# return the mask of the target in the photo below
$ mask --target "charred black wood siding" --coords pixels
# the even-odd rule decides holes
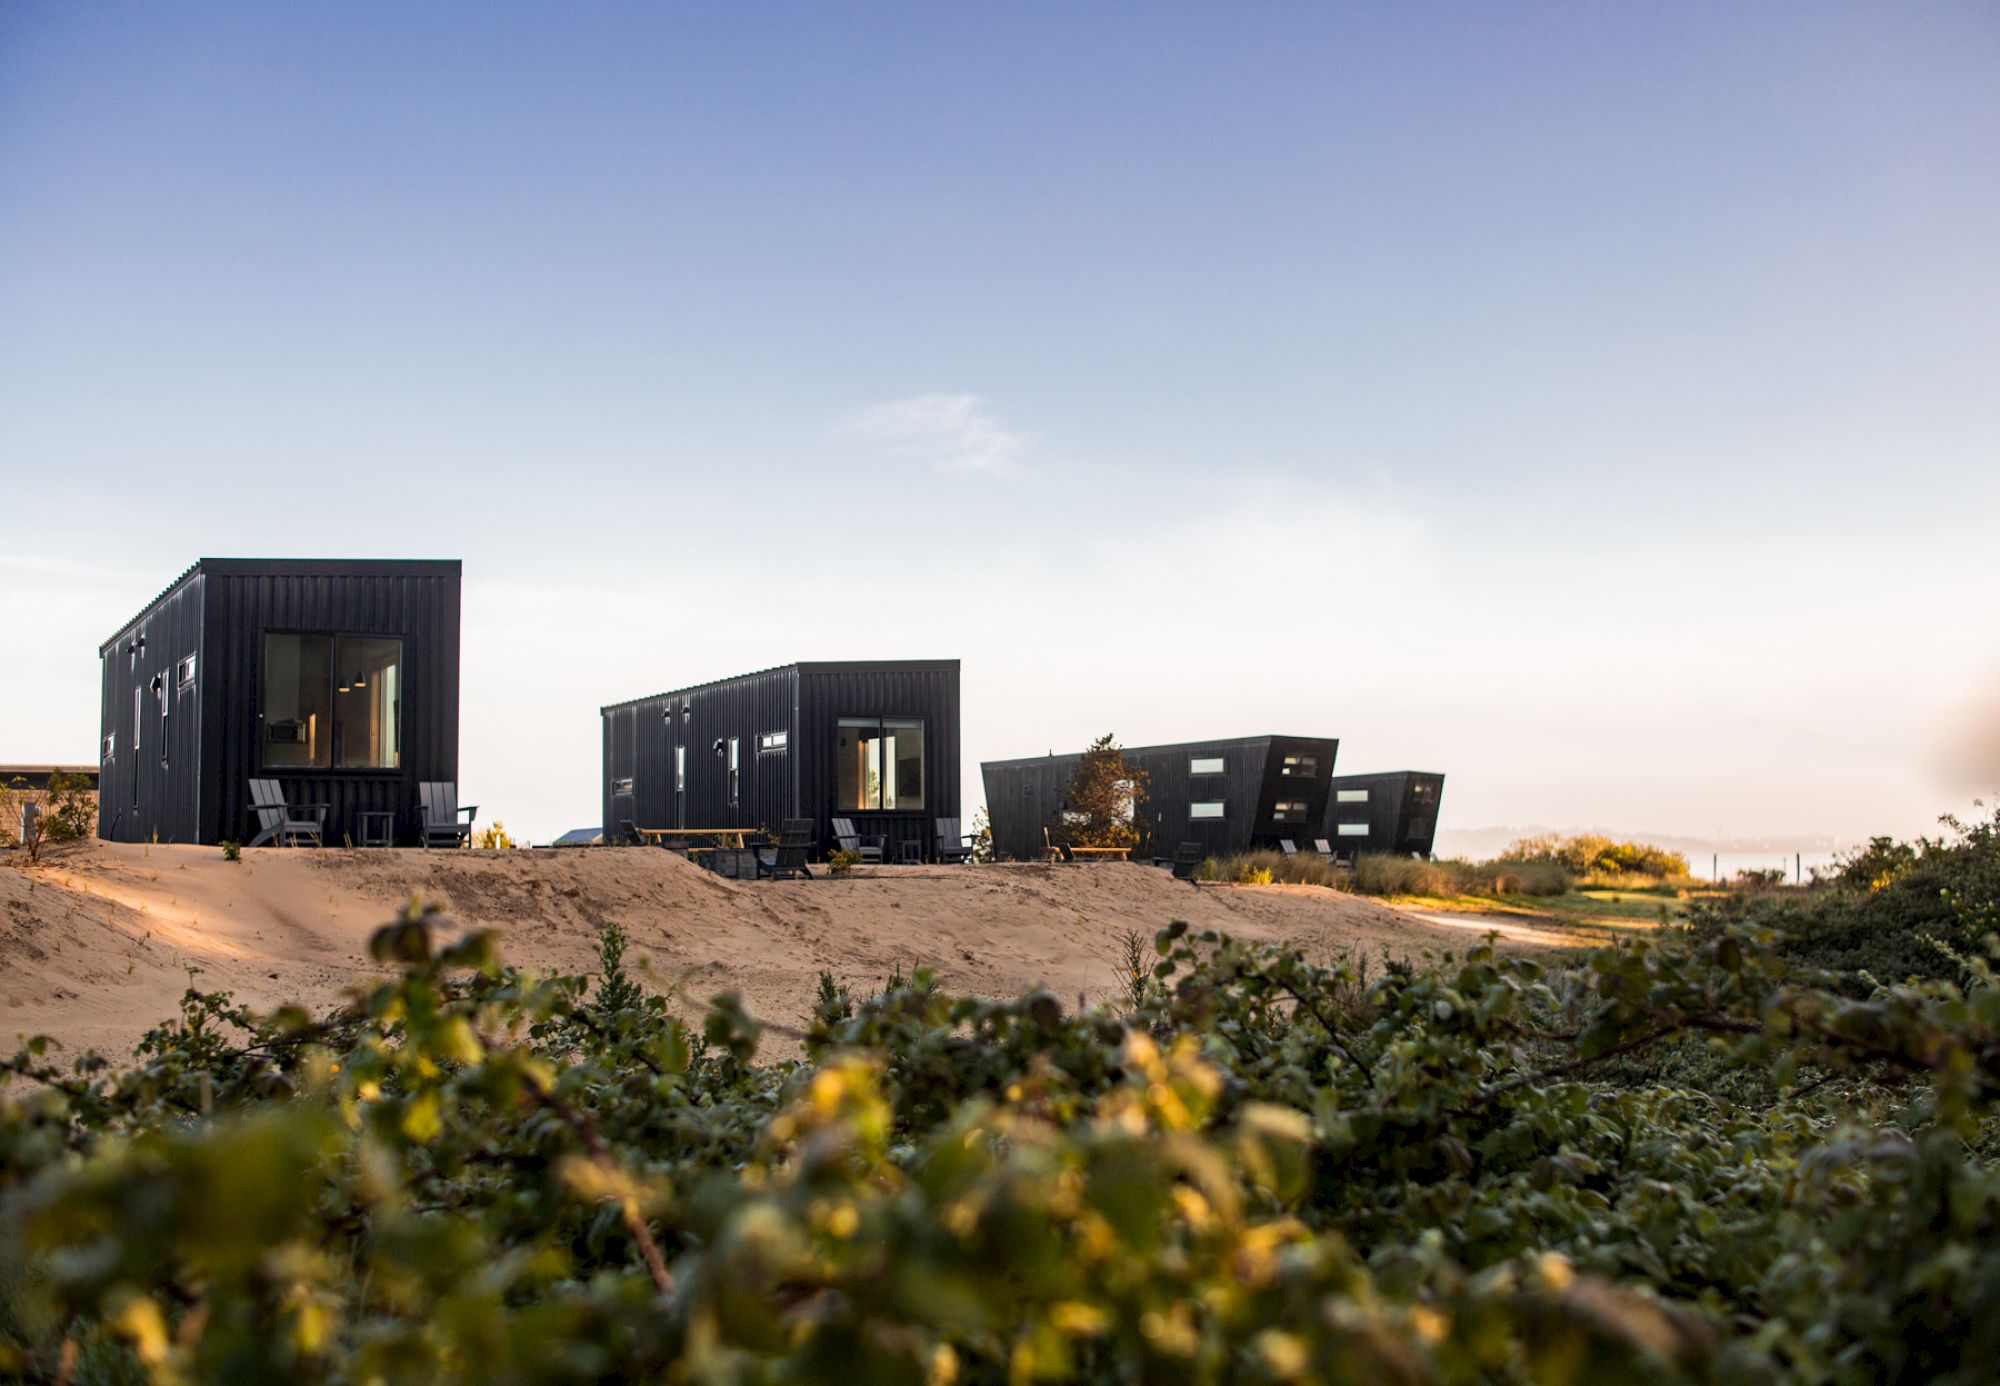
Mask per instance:
[[[1142,854],[1171,856],[1183,841],[1199,842],[1212,854],[1240,852],[1289,838],[1303,848],[1325,813],[1327,786],[1339,744],[1336,739],[1267,736],[1122,749],[1125,762],[1147,776],[1147,798],[1138,815]],[[982,770],[995,850],[1004,856],[1029,860],[1044,852],[1043,829],[1059,812],[1082,753],[983,763]],[[1295,821],[1279,821],[1275,811],[1279,803],[1303,803]],[[1221,818],[1192,816],[1195,804],[1222,804]],[[1196,772],[1195,764],[1220,760],[1221,770]],[[1310,758],[1311,774],[1303,762],[1287,766],[1286,757]]]
[[[862,832],[881,832],[890,838],[889,859],[896,860],[903,840],[918,842],[928,853],[934,816],[960,816],[958,661],[868,662],[788,665],[604,707],[604,807],[606,831],[614,840],[625,818],[642,828],[715,828],[778,829],[786,817],[812,817],[821,850],[831,847],[831,817],[852,816]],[[925,807],[920,813],[870,814],[836,805],[836,724],[842,716],[919,717],[925,721]],[[675,789],[675,750],[685,752],[686,788]],[[735,743],[737,783],[731,796],[730,742]],[[783,746],[766,746],[772,736],[782,736]]]
[[[101,648],[101,708],[99,836],[110,840],[188,842],[198,839],[204,745],[201,691],[207,680],[202,664],[204,575],[193,568]],[[183,660],[194,658],[194,682],[184,685],[178,679]]]
[[[1337,776],[1330,782],[1323,834],[1341,854],[1384,853],[1430,857],[1433,851],[1444,778],[1443,774],[1409,771]],[[1367,833],[1341,832],[1342,825],[1358,826],[1367,825]],[[1341,801],[1341,792],[1367,795],[1366,799]]]
[[[188,721],[199,725],[192,777],[175,777],[169,760],[175,818],[150,818],[142,771],[139,813],[120,818],[114,802],[100,800],[100,833],[120,841],[142,840],[158,826],[162,840],[195,841],[247,840],[254,834],[248,804],[248,780],[259,775],[277,779],[293,802],[326,804],[329,843],[360,839],[359,813],[366,810],[394,813],[397,841],[415,841],[418,832],[417,785],[426,780],[456,781],[458,768],[461,566],[457,561],[204,559],[103,649],[106,695],[103,719],[119,759],[130,743],[123,647],[133,631],[171,619],[172,652],[149,636],[145,655],[158,654],[170,680],[181,655],[197,653]],[[260,762],[263,636],[269,632],[395,637],[402,641],[399,766],[394,769],[266,769]],[[197,649],[180,650],[188,637],[174,603],[192,590]],[[149,754],[142,728],[140,759]]]

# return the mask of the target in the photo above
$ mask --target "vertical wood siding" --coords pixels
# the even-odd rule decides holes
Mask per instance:
[[[198,839],[200,785],[203,777],[202,692],[209,679],[198,653],[202,642],[204,576],[191,570],[100,650],[102,691],[100,741],[99,837],[122,841],[192,842]],[[176,670],[184,657],[197,655],[195,684],[179,687]],[[103,738],[109,736],[114,747],[111,757],[103,757]],[[157,678],[162,683],[166,716],[153,684]],[[127,647],[141,638],[145,645],[135,656]],[[141,708],[134,724],[135,691]]]

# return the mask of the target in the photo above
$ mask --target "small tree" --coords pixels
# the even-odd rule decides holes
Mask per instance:
[[[1114,736],[1108,733],[1094,742],[1084,753],[1049,830],[1053,839],[1071,846],[1123,848],[1136,847],[1140,842],[1139,813],[1146,799],[1146,772],[1128,765]]]

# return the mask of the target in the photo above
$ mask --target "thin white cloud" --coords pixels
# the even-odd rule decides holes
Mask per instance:
[[[937,470],[1007,477],[1020,474],[1018,455],[1028,443],[1027,435],[1014,431],[976,394],[930,393],[872,406],[853,413],[844,422],[844,431],[893,453],[926,460]]]

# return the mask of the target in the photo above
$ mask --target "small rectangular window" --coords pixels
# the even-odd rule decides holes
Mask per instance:
[[[733,806],[739,799],[740,779],[739,770],[740,764],[739,753],[740,745],[739,738],[731,737],[728,742],[729,798]]]
[[[178,661],[176,673],[176,687],[181,688],[186,688],[194,683],[196,674],[196,656],[192,654]]]
[[[134,725],[133,748],[135,755],[142,747],[143,707],[143,689],[135,688],[133,696],[133,719]]]
[[[1305,801],[1278,801],[1274,806],[1273,817],[1275,821],[1289,823],[1306,821],[1307,805]]]
[[[679,745],[674,748],[674,788],[677,793],[685,792],[686,787],[686,746]]]
[[[761,734],[759,738],[759,752],[776,752],[785,750],[788,745],[788,731],[775,731]]]
[[[1314,778],[1317,774],[1317,758],[1313,755],[1289,755],[1282,758],[1281,775],[1305,778]]]
[[[1195,820],[1221,820],[1224,815],[1224,801],[1195,801],[1189,805],[1189,818]]]
[[[623,778],[617,778],[612,781],[612,792],[614,796],[632,794],[634,786],[634,780],[628,776]]]
[[[1202,757],[1189,759],[1189,775],[1219,775],[1225,773],[1225,757]]]
[[[103,738],[102,757],[104,762],[111,762],[115,755],[115,734],[108,734]]]
[[[1363,803],[1369,801],[1369,791],[1363,787],[1359,789],[1341,789],[1336,792],[1336,803]]]
[[[1339,823],[1336,830],[1337,836],[1346,837],[1364,837],[1368,835],[1370,830],[1370,825],[1364,822],[1354,823]]]

